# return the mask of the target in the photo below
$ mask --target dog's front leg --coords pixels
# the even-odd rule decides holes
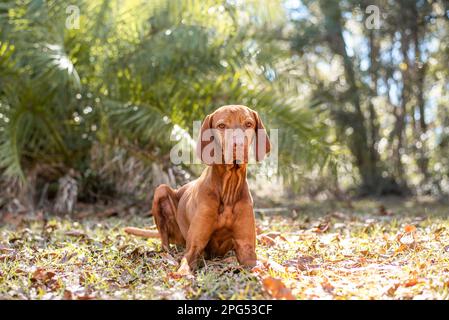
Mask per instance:
[[[183,275],[189,275],[197,266],[198,259],[201,255],[206,247],[215,228],[217,217],[216,218],[217,213],[209,207],[205,207],[203,208],[199,208],[199,210],[190,224],[186,241],[186,251],[182,259],[181,264],[178,270],[178,274]]]
[[[243,202],[236,205],[235,210],[238,216],[234,224],[233,233],[235,247],[234,248],[238,262],[243,266],[254,267],[257,263],[257,256],[255,251],[256,243],[256,239],[255,220],[253,212],[253,206],[249,203]]]

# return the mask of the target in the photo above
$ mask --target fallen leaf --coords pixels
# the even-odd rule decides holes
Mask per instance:
[[[0,260],[1,262],[9,260],[11,260],[15,257],[13,255],[5,254],[4,255],[0,255]]]
[[[263,279],[262,283],[264,288],[272,297],[276,299],[287,300],[295,300],[295,298],[291,292],[291,290],[285,286],[285,284],[279,279],[278,279],[268,276]]]
[[[252,273],[256,274],[256,275],[265,273],[266,271],[264,267],[262,266],[256,265],[258,266],[253,267],[251,270]]]
[[[86,237],[86,235],[83,231],[75,230],[71,230],[73,231],[69,231],[65,232],[65,235],[75,237]]]
[[[407,233],[411,233],[416,231],[416,227],[413,225],[407,225],[404,227],[404,231]]]
[[[302,271],[305,271],[310,268],[309,267],[308,265],[310,264],[314,261],[314,257],[307,255],[301,255],[301,256],[297,258],[297,262],[296,265],[298,269]]]
[[[257,236],[258,243],[263,246],[268,246],[270,247],[275,245],[276,243],[276,241],[272,238],[264,234],[261,234]]]
[[[69,260],[77,255],[77,252],[70,253],[70,254],[67,252],[65,252],[64,256],[60,259],[60,263],[65,263],[69,261]]]
[[[96,299],[96,296],[89,294],[85,294],[77,296],[77,299],[80,300],[92,300]]]
[[[270,233],[266,233],[266,237],[267,236],[273,239],[279,239],[283,241],[289,241],[279,232],[268,232]]]
[[[401,284],[397,283],[395,284],[387,290],[387,293],[389,296],[393,296],[399,287],[400,285]]]
[[[328,280],[329,279],[324,279],[324,280],[321,284],[322,287],[326,292],[331,293],[333,292],[335,288],[334,287]]]
[[[384,216],[391,216],[394,214],[391,212],[386,210],[385,206],[381,205],[379,208],[379,215]]]
[[[44,268],[38,267],[34,272],[31,279],[33,281],[41,281],[45,282],[52,279],[56,274],[53,270],[47,270]]]
[[[170,272],[167,274],[168,278],[176,280],[183,278],[183,277],[180,273],[174,272]]]
[[[5,253],[10,253],[16,251],[13,249],[8,247],[0,246],[0,252]]]
[[[411,278],[413,279],[410,279],[403,284],[405,288],[406,287],[411,287],[416,285],[417,283],[418,285],[418,280],[415,278]]]
[[[73,298],[73,293],[69,290],[65,289],[67,290],[64,290],[63,299],[66,300],[72,300]]]
[[[409,249],[408,245],[404,244],[402,244],[395,250],[395,254],[397,254],[405,251]]]
[[[314,232],[318,233],[322,233],[326,232],[329,228],[330,227],[330,223],[328,222],[323,222],[325,223],[321,223],[312,230]]]
[[[18,268],[14,270],[14,273],[19,274],[25,274],[28,272],[23,269],[19,268]]]
[[[435,240],[439,240],[439,239],[441,235],[446,229],[445,227],[441,227],[434,231]]]

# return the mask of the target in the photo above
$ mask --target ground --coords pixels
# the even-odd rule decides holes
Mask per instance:
[[[174,272],[183,253],[175,248],[169,253],[162,252],[159,240],[138,238],[124,234],[122,229],[126,226],[151,226],[152,218],[143,215],[131,214],[110,217],[76,216],[71,218],[47,217],[41,213],[20,217],[4,215],[0,227],[0,299],[273,299],[449,299],[449,205],[440,202],[411,199],[383,199],[346,202],[303,202],[290,209],[265,210],[257,214],[258,238],[257,253],[261,263],[251,270],[240,268],[232,254],[220,260],[206,260],[193,278],[178,278]]]

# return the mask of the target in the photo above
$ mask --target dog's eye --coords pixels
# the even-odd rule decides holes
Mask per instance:
[[[250,122],[246,122],[245,125],[247,128],[250,128],[254,125]]]
[[[225,129],[226,125],[223,123],[222,123],[218,125],[218,128],[223,129]]]

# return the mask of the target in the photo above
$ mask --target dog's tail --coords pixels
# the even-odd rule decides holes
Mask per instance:
[[[161,238],[161,237],[158,231],[154,230],[143,229],[139,228],[131,227],[126,227],[124,230],[126,233],[142,237],[149,238]]]

